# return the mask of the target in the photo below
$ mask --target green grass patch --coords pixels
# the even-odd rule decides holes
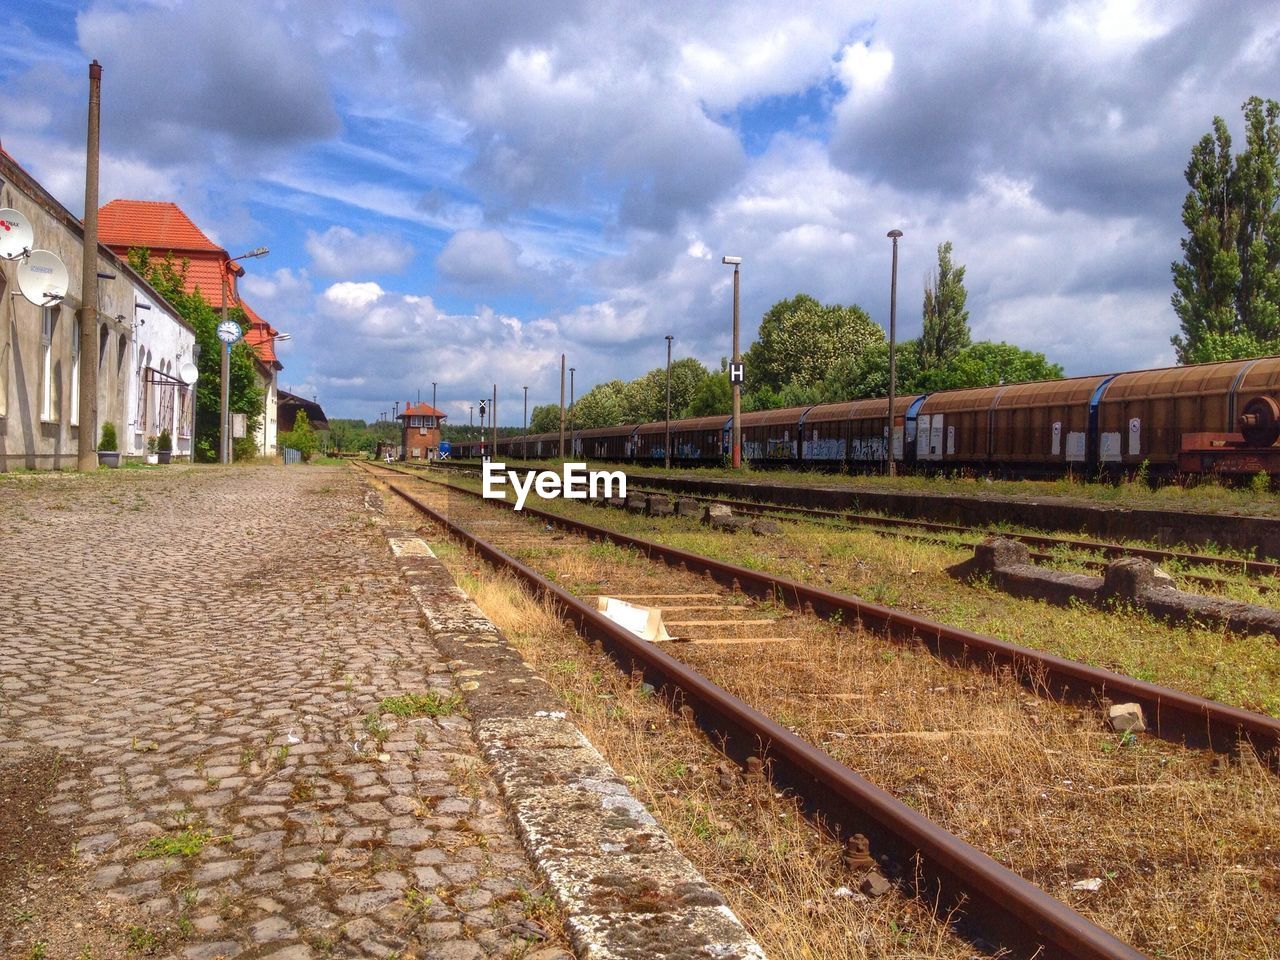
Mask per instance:
[[[380,712],[403,718],[425,716],[433,717],[446,716],[459,712],[462,705],[462,697],[457,693],[444,697],[435,691],[430,691],[425,694],[406,694],[385,698],[379,704]]]
[[[178,857],[192,857],[197,855],[210,843],[220,842],[223,838],[215,838],[211,833],[193,828],[188,828],[178,833],[153,837],[136,854],[141,858]]]

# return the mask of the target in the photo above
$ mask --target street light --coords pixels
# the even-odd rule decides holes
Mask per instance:
[[[900,229],[893,229],[886,234],[892,241],[892,258],[889,345],[889,359],[888,422],[889,426],[888,441],[888,474],[891,478],[896,475],[896,466],[894,456],[895,424],[894,409],[896,385],[896,359],[895,354],[896,332],[896,283],[898,259],[898,240],[904,235]]]
[[[732,467],[737,470],[741,465],[741,389],[743,374],[740,357],[739,341],[740,268],[742,261],[741,257],[724,256],[721,263],[734,266],[733,287],[733,312],[732,357],[730,372],[733,402],[732,409]]]
[[[666,420],[664,454],[664,467],[669,469],[671,464],[670,448],[671,442],[670,430],[671,380],[672,335],[665,335],[667,347],[666,382]]]
[[[221,365],[220,462],[225,465],[230,462],[232,445],[230,436],[231,432],[229,402],[230,355],[233,343],[225,343],[222,355]],[[226,261],[221,272],[221,288],[222,295],[221,318],[223,324],[228,322],[228,276],[231,264],[240,260],[258,258],[270,253],[267,247],[262,246]]]

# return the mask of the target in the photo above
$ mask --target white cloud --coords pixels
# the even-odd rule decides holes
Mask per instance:
[[[343,281],[331,285],[323,294],[323,300],[339,308],[359,309],[372,305],[384,295],[385,291],[376,282],[361,282]]]
[[[342,225],[333,225],[322,233],[307,231],[305,247],[312,260],[312,265],[317,273],[327,276],[373,275],[401,273],[414,257],[414,247],[399,237],[372,231],[362,234]]]
[[[497,287],[507,287],[519,279],[521,268],[518,262],[521,252],[520,248],[499,230],[464,230],[456,233],[449,239],[436,260],[437,271],[445,278],[467,285]]]

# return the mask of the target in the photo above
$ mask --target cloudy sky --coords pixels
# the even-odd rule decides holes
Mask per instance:
[[[534,403],[554,400],[561,351],[577,369],[578,393],[604,378],[636,376],[665,361],[665,333],[674,334],[676,351],[714,365],[729,347],[732,273],[720,256],[743,256],[744,347],[769,304],[798,292],[860,306],[887,325],[891,227],[903,229],[898,293],[901,336],[919,332],[922,283],[944,239],[967,268],[973,333],[1040,350],[1075,374],[1172,363],[1169,262],[1177,258],[1188,151],[1219,113],[1240,136],[1240,105],[1249,94],[1280,97],[1280,20],[1269,2],[890,2],[759,0],[634,3],[611,0],[256,0],[28,0],[0,11],[7,55],[0,63],[0,140],[71,210],[81,213],[87,60],[104,64],[102,196],[176,201],[233,254],[266,243],[271,256],[251,263],[242,291],[257,310],[295,339],[281,346],[285,387],[318,397],[330,415],[371,418],[438,382],[440,405],[456,420],[497,381],[503,423],[519,423],[522,385]]]

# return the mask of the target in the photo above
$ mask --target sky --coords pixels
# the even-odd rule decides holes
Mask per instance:
[[[1185,167],[1192,147],[1220,114],[1241,142],[1241,105],[1248,96],[1280,97],[1280,22],[1273,2],[890,2],[759,0],[636,3],[632,0],[367,0],[29,0],[0,9],[6,56],[0,63],[0,142],[70,210],[82,214],[88,60],[103,63],[101,197],[174,201],[232,255],[266,244],[270,256],[249,262],[240,291],[259,313],[293,338],[279,345],[284,389],[318,398],[329,416],[373,418],[438,386],[438,404],[456,424],[498,383],[500,423],[520,424],[524,385],[532,405],[557,401],[561,352],[574,369],[577,395],[604,379],[636,377],[665,362],[666,344],[715,368],[730,349],[732,273],[720,257],[741,256],[743,350],[770,304],[803,291],[825,302],[855,303],[888,327],[892,228],[900,229],[898,337],[919,334],[923,286],[944,240],[965,269],[974,339],[1004,340],[1042,352],[1073,375],[1173,364],[1170,263],[1179,258]]]

